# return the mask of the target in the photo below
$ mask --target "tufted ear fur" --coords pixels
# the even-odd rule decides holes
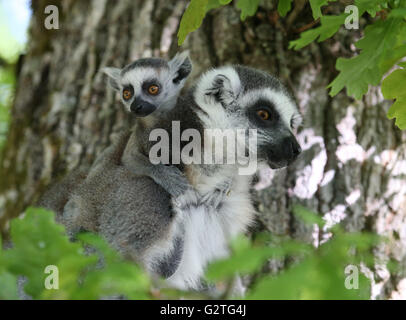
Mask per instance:
[[[169,67],[172,75],[173,75],[173,83],[178,84],[186,79],[190,74],[192,70],[192,64],[189,55],[189,51],[185,51],[181,53],[177,53],[173,59],[168,62]]]
[[[120,90],[119,81],[121,70],[121,69],[111,67],[107,67],[103,69],[103,72],[108,76],[109,82],[108,82],[110,87],[117,91],[119,91]]]
[[[229,106],[233,104],[237,98],[239,93],[233,86],[231,81],[228,77],[223,74],[219,74],[214,77],[212,82],[211,87],[206,90],[205,95],[215,99],[218,103],[219,102],[225,106]]]

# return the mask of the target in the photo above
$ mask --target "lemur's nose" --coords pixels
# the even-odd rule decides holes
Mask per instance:
[[[131,105],[130,108],[131,112],[135,113],[136,112],[140,109],[141,109],[141,106],[137,102],[135,99],[134,101]]]
[[[295,138],[294,141],[292,143],[292,147],[293,153],[295,158],[297,158],[297,157],[302,151],[301,147],[298,142],[297,142]]]
[[[130,108],[131,112],[132,112],[136,115],[142,117],[144,117],[150,114],[156,110],[156,106],[148,102],[141,99],[135,99],[131,105]]]
[[[290,162],[294,161],[302,151],[300,146],[297,141],[294,137],[285,137],[282,143],[285,155],[287,160]]]
[[[135,113],[142,108],[141,107],[141,106],[138,105],[133,103],[130,108],[131,110],[131,112]]]

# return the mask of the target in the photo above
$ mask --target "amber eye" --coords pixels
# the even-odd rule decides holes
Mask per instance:
[[[269,112],[265,110],[259,110],[258,109],[257,114],[261,119],[265,120],[269,120],[270,116]]]
[[[130,90],[126,89],[123,91],[123,97],[126,101],[127,100],[131,99],[132,95],[132,92]]]
[[[159,87],[156,85],[152,85],[148,87],[148,93],[152,95],[157,95],[159,91]]]

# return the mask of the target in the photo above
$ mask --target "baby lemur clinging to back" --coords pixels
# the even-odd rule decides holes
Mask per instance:
[[[132,135],[127,147],[119,161],[139,175],[146,175],[150,177],[166,191],[176,197],[185,192],[190,186],[184,174],[175,166],[166,166],[162,164],[153,165],[138,140],[144,138],[143,133],[147,127],[152,126],[160,117],[164,117],[176,104],[179,95],[192,69],[192,65],[187,51],[179,54],[169,61],[158,58],[142,58],[128,65],[122,69],[109,67],[102,70],[108,75],[109,85],[118,93],[126,109],[138,118],[133,129],[138,134]],[[61,213],[66,203],[79,183],[84,180],[89,172],[89,168],[85,166],[72,172],[60,182],[52,186],[44,195],[40,201],[40,205]],[[103,158],[105,152],[110,152],[108,147],[103,153],[98,156],[91,168],[95,169],[99,164],[99,159]],[[76,206],[73,200],[68,206]]]
[[[143,137],[143,133],[163,117],[167,117],[167,113],[174,107],[187,78],[191,74],[192,67],[188,52],[182,52],[168,62],[164,59],[154,58],[139,59],[121,70],[116,68],[105,68],[104,72],[109,76],[109,85],[119,93],[125,108],[139,118],[134,129],[137,133],[131,136],[122,158],[123,165],[141,175],[146,175],[150,177],[174,197],[181,196],[190,186],[186,178],[177,167],[160,164],[153,165],[149,160],[147,150],[143,150],[143,144],[139,142],[147,137]]]

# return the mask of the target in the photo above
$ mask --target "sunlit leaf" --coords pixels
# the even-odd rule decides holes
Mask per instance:
[[[320,18],[322,15],[321,11],[321,7],[327,5],[328,3],[333,1],[325,0],[310,0],[310,3],[314,19]]]
[[[238,0],[237,3],[237,8],[241,10],[241,14],[240,17],[243,22],[248,16],[253,16],[257,11],[259,4],[261,0]]]
[[[278,3],[278,10],[279,14],[283,17],[285,17],[287,13],[291,10],[292,0],[279,0]]]
[[[388,21],[379,20],[366,28],[364,37],[356,43],[357,48],[361,49],[361,53],[355,57],[350,59],[338,58],[336,68],[341,72],[327,88],[331,88],[330,95],[334,96],[346,86],[347,94],[359,99],[368,91],[368,85],[378,85],[383,75],[381,69],[376,67],[380,65],[386,51],[392,49],[396,43],[400,27],[404,27],[404,22],[400,19],[388,19]]]
[[[382,93],[386,99],[394,99],[396,100],[389,110],[387,114],[388,118],[391,119],[396,118],[395,124],[402,130],[406,129],[406,92],[405,88],[406,82],[406,69],[398,69],[393,72],[383,81],[382,86]]]
[[[306,46],[316,40],[319,42],[321,42],[333,36],[339,29],[343,24],[347,15],[343,14],[338,16],[322,16],[320,22],[322,23],[319,27],[302,32],[299,39],[290,42],[289,48],[296,50],[298,50]]]
[[[182,45],[185,40],[187,35],[192,32],[199,28],[206,14],[206,9],[208,5],[208,0],[191,0],[185,12],[182,17],[178,33],[178,45]]]

